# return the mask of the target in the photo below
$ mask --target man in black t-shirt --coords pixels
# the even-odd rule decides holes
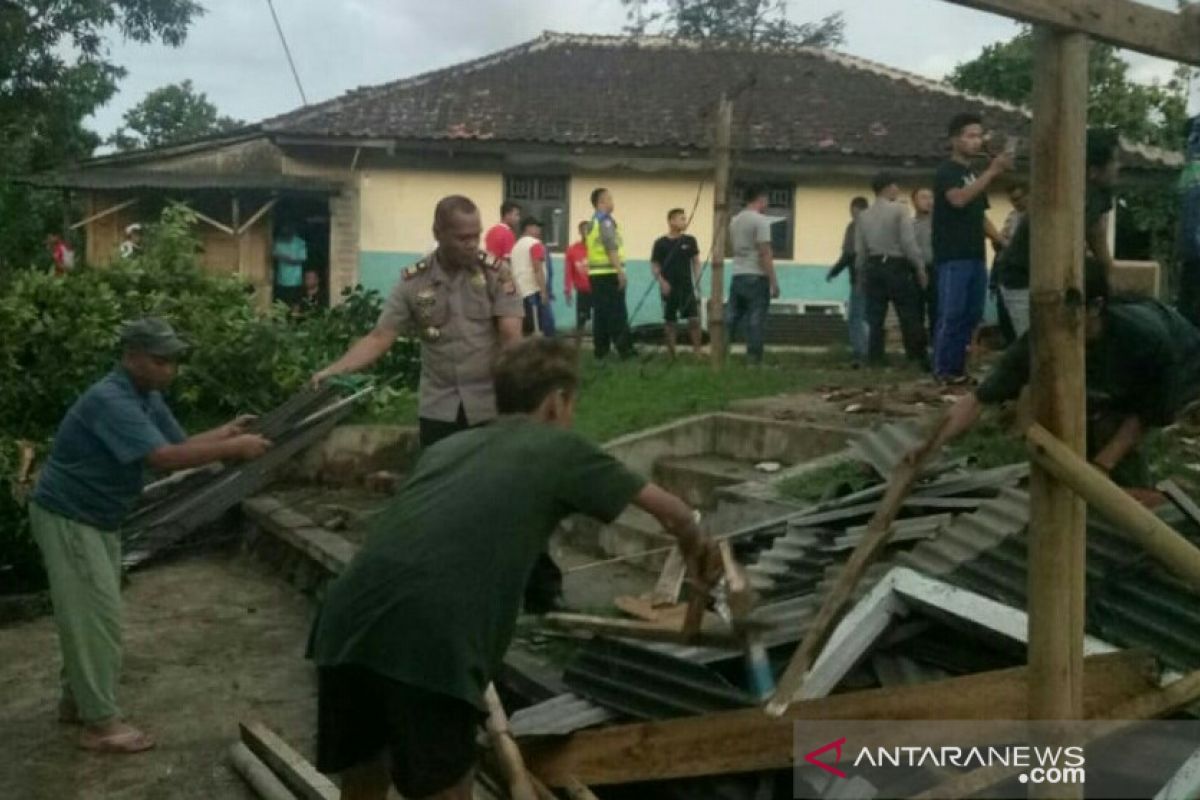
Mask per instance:
[[[974,331],[982,318],[987,284],[985,237],[1002,243],[1000,234],[986,217],[988,188],[997,177],[1012,167],[1012,156],[1006,153],[996,157],[982,174],[976,174],[971,163],[983,150],[984,131],[981,118],[977,114],[965,113],[953,117],[948,128],[952,151],[951,158],[940,165],[935,175],[932,241],[937,274],[939,318],[934,347],[934,375],[947,384],[965,382],[966,353]]]
[[[652,249],[651,264],[654,277],[659,285],[663,303],[665,335],[669,355],[674,358],[677,335],[676,324],[681,316],[688,321],[689,336],[695,354],[701,354],[701,336],[698,287],[700,264],[698,243],[694,237],[686,234],[687,218],[683,209],[677,207],[668,213],[669,233],[656,241]]]

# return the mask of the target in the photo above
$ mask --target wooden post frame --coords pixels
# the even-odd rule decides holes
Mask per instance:
[[[724,262],[730,215],[728,205],[732,116],[732,101],[722,93],[717,108],[714,147],[715,173],[714,178],[714,225],[712,251],[712,268],[708,326],[712,365],[717,369],[723,368],[725,362],[727,337],[724,319]]]
[[[1084,296],[1083,291],[1085,168],[1089,41],[1085,35],[1040,28],[1035,31],[1033,105],[1031,218],[1037,221],[1031,229],[1031,398],[1034,419],[1078,455],[1085,452]],[[1031,465],[1031,517],[1029,538],[1028,609],[1029,717],[1036,720],[1075,720],[1083,716],[1083,659],[1086,531],[1086,506],[1072,490],[1035,461]],[[1082,788],[1030,786],[1030,796],[1082,797]]]

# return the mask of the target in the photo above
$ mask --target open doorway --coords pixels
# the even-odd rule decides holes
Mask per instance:
[[[327,198],[288,197],[280,199],[273,212],[274,224],[272,243],[272,299],[293,306],[301,304],[306,308],[327,308],[330,304],[330,214]]]

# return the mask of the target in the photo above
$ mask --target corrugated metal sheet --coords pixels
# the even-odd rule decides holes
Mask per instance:
[[[1087,632],[1121,647],[1143,647],[1158,656],[1167,666],[1181,671],[1200,668],[1200,595],[1150,560],[1144,550],[1120,534],[1111,524],[1094,514],[1089,519],[1087,549]],[[981,510],[981,514],[960,518],[935,540],[919,544],[913,551],[898,558],[901,563],[1020,609],[1027,605],[1027,551],[1028,495],[1011,490]],[[1198,545],[1200,534],[1176,508],[1166,507],[1158,515]]]
[[[857,434],[851,442],[849,448],[852,455],[870,465],[881,476],[885,478],[891,475],[906,454],[921,445],[925,437],[925,432],[921,425],[915,422],[902,422],[885,424]],[[928,464],[925,471],[929,473],[935,472],[946,464],[941,457]]]
[[[215,521],[241,501],[266,487],[273,478],[273,473],[297,454],[321,439],[342,419],[352,412],[352,406],[346,406],[319,420],[300,428],[295,427],[314,412],[331,405],[338,399],[338,390],[329,387],[319,390],[304,389],[257,421],[256,429],[273,442],[273,447],[255,461],[221,467],[188,476],[185,480],[146,495],[123,529],[123,562],[128,568],[139,565],[201,527]]]
[[[510,715],[510,728],[516,737],[558,736],[613,721],[619,716],[616,712],[573,693],[569,692],[518,711]]]
[[[564,671],[564,680],[572,691],[628,716],[644,719],[653,719],[700,714],[755,705],[755,698],[744,690],[731,684],[715,672],[702,665],[634,644],[598,636],[590,641]]]

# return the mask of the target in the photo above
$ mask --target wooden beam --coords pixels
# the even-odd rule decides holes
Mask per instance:
[[[185,202],[180,200],[172,199],[172,202],[185,208],[198,219],[229,235],[235,235],[235,229],[226,225],[198,211]]]
[[[229,753],[231,762],[236,770],[261,800],[295,800],[295,797],[273,772],[241,742],[235,742],[231,747]]]
[[[668,627],[661,624],[618,618],[569,613],[549,613],[540,618],[544,624],[555,628],[649,641],[684,644],[707,647],[742,649],[741,639],[730,630],[690,629],[689,624],[695,608],[699,608],[700,619],[703,618],[705,595],[698,595],[699,603],[689,605],[683,627]]]
[[[1031,218],[1037,220],[1031,238],[1031,402],[1034,418],[1061,439],[1073,453],[1085,452],[1085,403],[1083,275],[1085,168],[1089,41],[1083,34],[1035,29],[1033,101]],[[1069,720],[1082,718],[1085,692],[1083,665],[1086,526],[1086,507],[1070,489],[1034,461],[1030,470],[1031,517],[1028,550],[1028,660],[1030,672],[1028,710],[1031,720]],[[1080,797],[1083,789],[1075,787],[1030,786],[1031,796]]]
[[[926,446],[915,463],[901,462],[892,473],[883,499],[868,524],[866,534],[856,547],[824,599],[818,613],[792,657],[766,707],[767,714],[781,715],[790,703],[801,693],[806,675],[816,660],[838,621],[843,615],[856,587],[869,567],[877,558],[889,540],[893,523],[912,487],[932,454]],[[938,434],[935,430],[928,436],[927,443]],[[944,418],[938,429],[948,423]]]
[[[1063,32],[1082,32],[1094,38],[1122,48],[1194,65],[1200,65],[1200,13],[1176,13],[1129,0],[949,0],[956,4],[1001,15],[1029,23],[1045,25]]]
[[[925,720],[1025,719],[1028,709],[1028,669],[1021,667],[929,683],[848,693],[794,703],[783,717],[772,717],[755,708],[707,715],[581,731],[559,741],[524,741],[523,751],[529,770],[551,787],[565,786],[572,778],[591,786],[790,768],[793,762],[794,724],[802,720]],[[1129,651],[1090,657],[1085,661],[1087,710],[1094,715],[1154,688],[1157,671],[1153,658],[1146,654]]]
[[[277,203],[277,199],[271,199],[256,211],[238,230],[238,234],[242,235],[256,223],[260,219],[266,214],[272,210]]]
[[[1171,716],[1200,699],[1200,670],[1189,674],[1163,688],[1146,692],[1101,713],[1097,716],[1110,722],[1086,730],[1085,744],[1119,733],[1143,720]],[[935,800],[948,797],[968,797],[973,796],[999,783],[1018,776],[1028,768],[993,767],[977,769],[954,777],[916,796],[913,800]]]
[[[339,790],[330,780],[320,773],[305,759],[272,731],[260,722],[239,723],[241,740],[249,750],[271,769],[296,796],[303,800],[339,800]]]
[[[711,282],[708,323],[712,364],[715,369],[721,369],[725,363],[727,336],[724,320],[724,261],[730,216],[728,204],[732,121],[732,101],[723,93],[718,101],[714,137],[714,224],[711,260]]]
[[[1118,531],[1137,543],[1168,570],[1193,587],[1200,588],[1200,549],[1117,486],[1102,472],[1074,453],[1041,426],[1032,425],[1026,435],[1032,457],[1037,463],[1116,525]]]
[[[97,213],[91,215],[71,225],[69,229],[74,230],[82,227],[118,212],[137,203],[139,199],[135,198],[120,203],[114,206],[109,207]]]

